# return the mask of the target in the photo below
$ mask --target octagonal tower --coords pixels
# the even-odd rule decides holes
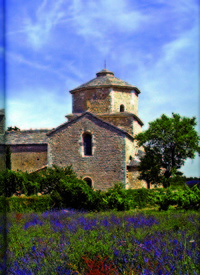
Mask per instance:
[[[83,84],[72,90],[70,92],[72,95],[72,114],[66,116],[68,119],[70,121],[76,118],[83,113],[87,111],[93,113],[98,117],[126,131],[130,134],[133,135],[141,131],[141,127],[143,123],[138,116],[138,95],[140,94],[140,90],[136,87],[114,76],[114,73],[106,69],[104,69],[96,73],[96,77],[88,82]]]

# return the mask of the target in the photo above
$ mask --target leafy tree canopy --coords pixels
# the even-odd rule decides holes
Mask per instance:
[[[141,159],[140,169],[145,171],[151,171],[155,165],[155,160],[159,166],[160,163],[160,168],[165,168],[165,178],[168,179],[171,175],[176,173],[178,169],[182,166],[187,158],[194,159],[196,151],[200,154],[200,148],[199,144],[200,138],[196,130],[195,131],[195,126],[197,125],[195,116],[192,118],[182,117],[178,114],[172,113],[172,117],[168,117],[164,114],[159,118],[154,121],[149,123],[149,129],[142,133],[139,133],[135,138],[137,141],[139,146],[144,146],[145,150],[146,156]],[[154,175],[156,168],[154,168]],[[156,170],[159,172],[159,169]]]

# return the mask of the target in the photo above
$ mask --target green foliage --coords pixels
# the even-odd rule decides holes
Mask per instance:
[[[53,168],[49,168],[45,171],[42,171],[36,175],[37,174],[32,174],[31,177],[32,177],[40,183],[40,192],[44,192],[44,194],[49,194],[54,190],[55,190],[56,185],[58,185],[60,180],[63,179],[76,179],[77,177],[76,173],[72,170],[72,166],[70,166],[63,168],[58,167],[54,165]]]
[[[5,204],[3,208],[1,205],[0,203],[0,209],[1,210],[6,208],[6,212],[10,212],[14,211],[19,213],[30,212],[44,212],[49,209],[53,206],[53,202],[50,196],[48,195],[44,196],[38,197],[37,196],[23,197],[25,198],[19,197],[12,197],[8,198],[2,197],[1,198],[0,202],[3,201]]]
[[[53,169],[49,169],[43,174],[43,178],[40,182],[41,186],[41,190],[45,193],[50,193],[53,200],[54,200],[56,208],[69,207],[77,209],[86,209],[91,210],[94,206],[94,201],[97,197],[97,195],[95,199],[94,191],[88,186],[86,182],[82,180],[77,178],[76,174],[72,170],[71,166],[66,168],[59,168],[55,166]]]
[[[158,193],[157,189],[147,189],[144,188],[140,189],[130,189],[126,190],[127,194],[127,196],[131,197],[131,198],[133,202],[133,208],[137,207],[136,206],[140,209],[141,209],[148,206],[147,205],[155,206],[157,201],[155,197],[156,197],[157,191]]]
[[[124,185],[121,183],[116,183],[114,186],[114,187],[108,189],[108,190],[106,193],[106,200],[108,204],[109,209],[115,209],[119,211],[126,211],[134,207],[134,203],[131,197],[127,195],[127,190],[125,190]]]
[[[195,185],[195,186],[190,189],[190,188],[186,186],[186,190],[181,192],[180,190],[179,194],[178,207],[187,210],[191,209],[195,209],[195,210],[200,208],[200,191],[197,187],[197,185]]]
[[[200,154],[200,148],[199,144],[200,138],[194,127],[197,125],[195,116],[192,118],[182,117],[178,114],[172,113],[172,119],[163,114],[161,118],[157,119],[149,124],[149,129],[142,133],[140,133],[134,138],[138,141],[138,145],[147,147],[147,155],[155,155],[158,160],[158,165],[160,165],[160,158],[161,160],[161,167],[166,169],[164,175],[166,179],[169,179],[171,175],[176,175],[178,171],[184,163],[187,158],[194,159],[196,151]],[[143,158],[144,164],[140,164],[144,166],[144,170],[146,170],[150,164],[149,158]],[[157,178],[159,175],[159,168],[155,172]],[[164,182],[166,187],[170,184],[165,182]],[[152,159],[152,167],[155,165]],[[145,165],[146,162],[148,164],[146,169]]]
[[[148,146],[144,147],[145,151],[145,155],[139,159],[141,161],[139,165],[138,170],[140,173],[140,177],[139,175],[138,179],[143,180],[145,180],[147,183],[148,188],[150,188],[150,185],[153,184],[156,186],[160,183],[161,179],[160,175],[161,169],[162,158],[158,151],[156,154],[156,147],[155,150],[151,150]]]
[[[178,188],[183,189],[185,188],[185,184],[187,180],[188,179],[184,176],[173,176],[175,177],[170,177],[169,181],[170,185],[171,188],[174,189],[180,189]]]
[[[6,197],[4,196],[0,196],[0,213],[6,213]]]
[[[179,190],[175,192],[170,188],[169,187],[165,193],[163,190],[156,196],[156,204],[160,206],[159,210],[168,210],[170,205],[176,205],[178,209],[191,210],[193,209],[196,210],[200,208],[200,191],[197,187],[196,184],[194,187],[190,189],[186,185],[185,190]]]
[[[27,191],[22,193],[28,195],[26,196],[35,195],[39,192],[40,188],[40,184],[37,182],[32,182],[27,180],[25,183],[25,187]]]
[[[56,208],[66,208],[83,209],[91,211],[102,211],[109,210],[126,211],[137,207],[141,209],[150,205],[152,206],[159,205],[160,210],[168,210],[170,205],[176,205],[178,208],[186,210],[191,209],[198,209],[200,204],[200,190],[195,186],[192,188],[188,188],[185,183],[187,179],[186,177],[176,176],[169,179],[170,181],[171,187],[166,190],[164,189],[146,189],[144,188],[135,190],[131,189],[125,190],[123,183],[118,183],[106,191],[95,191],[87,185],[85,181],[78,179],[71,167],[59,168],[55,166],[55,167],[39,173],[34,173],[30,174],[21,172],[15,172],[8,169],[0,173],[0,196],[9,197],[16,193],[19,195],[23,193],[28,196],[24,201],[19,207],[17,199],[14,207],[16,206],[18,210],[25,207],[24,202],[28,200],[31,196],[35,196],[39,192],[51,197],[51,207]],[[173,192],[173,188],[178,191]],[[41,197],[36,198],[40,201]],[[34,209],[32,205],[30,209]]]
[[[71,207],[77,209],[83,209],[92,210],[94,206],[94,200],[93,193],[94,191],[88,186],[86,182],[80,179],[72,179],[68,181],[61,180],[61,184],[63,184],[64,190],[62,194],[66,207]]]
[[[25,194],[27,193],[25,182],[26,181],[24,173],[16,172],[6,169],[6,170],[0,173],[0,195],[7,196],[5,197],[10,197],[15,193],[20,190]]]

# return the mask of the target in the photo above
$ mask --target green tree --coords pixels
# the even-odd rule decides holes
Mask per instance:
[[[161,167],[162,159],[160,154],[156,153],[156,147],[155,150],[151,150],[148,146],[144,147],[145,151],[145,155],[140,158],[140,163],[138,167],[138,171],[140,172],[140,177],[139,175],[138,179],[147,181],[147,188],[149,189],[151,184],[157,185],[161,180],[161,175],[160,177],[161,171]]]
[[[172,113],[172,117],[168,117],[164,114],[159,118],[154,121],[149,123],[149,129],[142,133],[139,133],[135,138],[138,142],[138,146],[144,146],[147,156],[142,159],[143,163],[141,163],[140,168],[151,170],[155,171],[155,179],[157,179],[159,174],[160,169],[152,169],[155,164],[155,158],[159,168],[165,168],[163,183],[165,187],[169,186],[169,178],[172,174],[175,175],[184,163],[187,158],[194,159],[196,151],[200,154],[200,148],[199,144],[200,138],[197,132],[194,127],[197,125],[195,116],[192,118],[182,117],[178,114]]]

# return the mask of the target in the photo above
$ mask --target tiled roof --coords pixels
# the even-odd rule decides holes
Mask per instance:
[[[70,93],[72,93],[78,90],[80,90],[85,88],[89,88],[106,87],[113,87],[111,86],[127,88],[133,90],[135,90],[139,95],[140,91],[137,87],[133,86],[127,82],[124,81],[116,77],[115,77],[113,72],[106,70],[108,69],[104,69],[97,73],[96,74],[97,77],[93,79],[86,83],[85,83],[70,91]]]
[[[6,143],[6,144],[10,145],[25,144],[42,144],[47,143],[47,138],[46,134],[51,130],[32,130],[14,131],[8,131],[5,133]]]

